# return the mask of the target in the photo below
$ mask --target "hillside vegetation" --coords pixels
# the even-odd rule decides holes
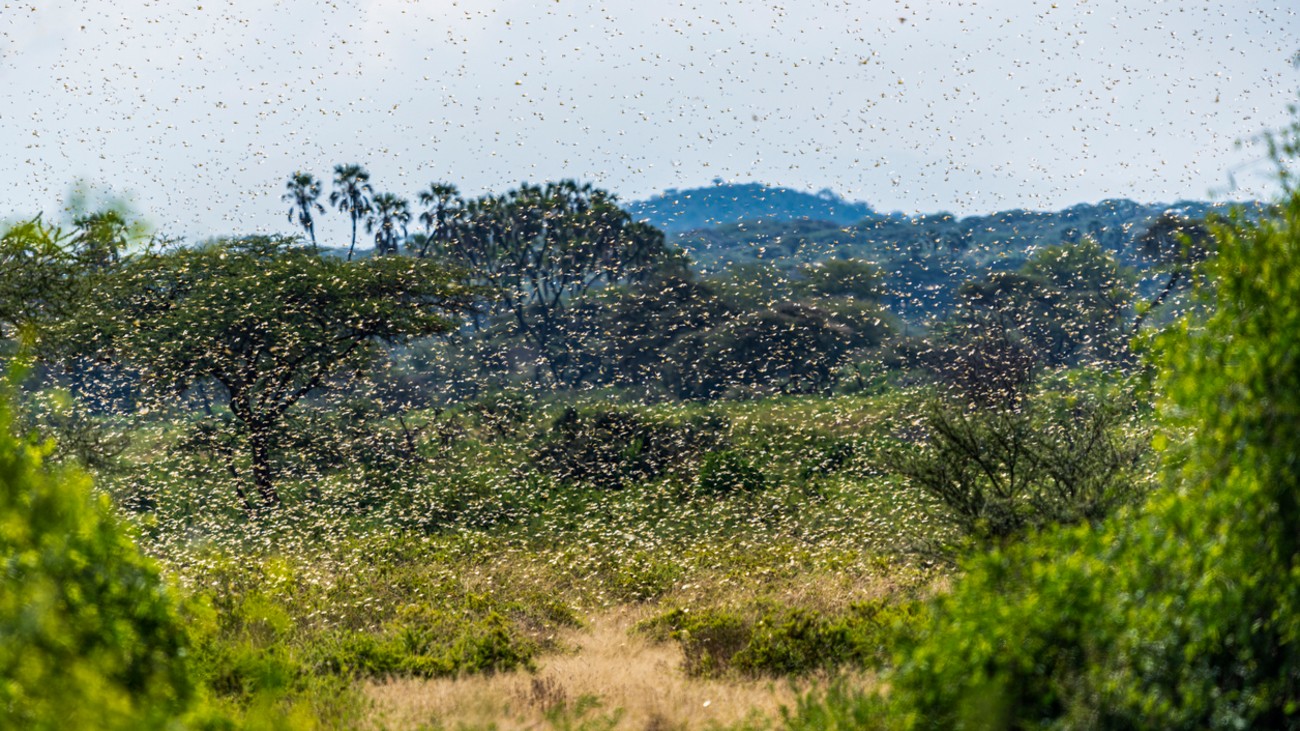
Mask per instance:
[[[247,728],[789,728],[1300,728],[1296,578],[1300,513],[1293,473],[1300,301],[1300,192],[1249,210],[1119,203],[973,219],[867,215],[846,228],[808,221],[747,223],[669,238],[593,186],[565,180],[467,199],[443,182],[417,195],[422,212],[394,193],[376,193],[361,165],[337,166],[331,205],[374,238],[373,252],[314,240],[323,187],[309,172],[290,175],[284,197],[303,236],[232,236],[194,244],[144,236],[128,211],[106,210],[60,224],[37,216],[0,234],[0,354],[10,371],[0,413],[0,728]]]
[[[707,229],[743,223],[788,222],[805,220],[829,222],[842,225],[855,223],[873,214],[873,210],[865,203],[844,200],[828,189],[812,194],[787,188],[756,183],[726,183],[716,179],[712,186],[683,190],[671,189],[644,201],[630,202],[625,206],[635,219],[646,222],[672,235],[699,229]]]

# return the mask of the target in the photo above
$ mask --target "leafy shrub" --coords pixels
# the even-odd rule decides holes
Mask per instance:
[[[616,488],[650,481],[684,465],[718,442],[719,432],[716,424],[697,425],[693,424],[652,423],[632,412],[604,408],[582,411],[569,407],[552,423],[548,431],[535,440],[531,461],[541,470],[569,483],[582,483],[604,488]]]
[[[854,626],[844,618],[828,619],[815,612],[796,608],[779,613],[766,615],[757,622],[747,645],[732,657],[732,666],[751,673],[762,672],[778,675],[802,673],[815,668],[838,665],[853,659],[861,659],[856,651]]]
[[[717,495],[741,492],[755,492],[762,489],[764,482],[764,474],[746,457],[737,450],[721,450],[710,452],[705,455],[699,469],[697,484],[700,492]]]
[[[730,666],[731,659],[746,646],[752,634],[752,627],[747,619],[735,613],[719,610],[695,612],[677,608],[641,624],[639,628],[655,639],[673,639],[679,643],[684,653],[684,671],[691,676],[709,676],[721,674]]]
[[[675,639],[683,648],[685,672],[693,676],[718,676],[732,671],[751,676],[765,675],[776,676],[798,675],[845,665],[877,666],[887,659],[896,634],[914,624],[920,615],[920,605],[913,601],[874,600],[855,604],[840,614],[829,614],[809,609],[766,604],[743,611],[716,609],[693,612],[678,608],[652,619],[640,627],[652,637]]]
[[[16,416],[19,428],[41,440],[52,440],[55,448],[48,458],[59,461],[69,460],[86,468],[101,472],[117,471],[122,467],[118,459],[130,444],[130,438],[125,432],[112,430],[90,413],[89,409],[66,392],[50,390],[38,393],[25,400]]]
[[[843,680],[839,680],[822,689],[815,689],[798,697],[794,708],[781,707],[781,728],[785,731],[889,731],[906,727],[906,718],[882,697],[874,693],[853,687]]]
[[[1125,403],[1104,403],[1090,396],[1064,400],[1040,394],[986,406],[931,403],[924,424],[924,442],[918,447],[896,450],[890,457],[895,470],[914,486],[936,500],[941,508],[935,516],[955,526],[963,536],[978,542],[999,541],[1051,525],[1100,521],[1120,506],[1139,500],[1146,486],[1140,468],[1148,446]]]
[[[1273,219],[1215,229],[1220,254],[1207,265],[1215,280],[1215,312],[1196,329],[1186,320],[1162,336],[1164,410],[1169,426],[1192,435],[1186,449],[1170,449],[1164,464],[1169,485],[1135,513],[1112,518],[1097,530],[1079,527],[973,561],[966,576],[941,606],[892,682],[891,698],[928,728],[1154,728],[1171,729],[1300,728],[1300,475],[1295,468],[1295,436],[1300,430],[1300,279],[1300,195],[1293,194]]]
[[[187,709],[195,693],[186,654],[188,644],[184,624],[154,565],[142,556],[125,528],[114,518],[106,497],[91,495],[89,480],[73,470],[50,471],[42,466],[42,454],[12,437],[7,407],[0,405],[0,727],[18,729],[111,728],[162,728]]]
[[[382,568],[377,573],[335,579],[323,587],[311,577],[312,568],[291,560],[267,558],[252,563],[218,555],[204,556],[203,574],[197,577],[207,589],[203,597],[210,621],[203,622],[196,653],[206,683],[225,698],[247,704],[264,695],[311,698],[332,682],[356,678],[393,676],[440,677],[527,668],[546,641],[535,638],[553,634],[558,626],[572,626],[578,621],[568,606],[549,596],[525,590],[508,599],[466,591],[462,584],[428,568],[429,553],[415,550],[422,543],[388,538],[356,547]]]
[[[534,407],[533,400],[526,392],[499,390],[483,396],[470,403],[467,410],[478,417],[481,426],[491,435],[498,438],[507,438],[517,436],[532,416]]]
[[[338,727],[352,727],[359,723],[364,704],[347,676],[318,673],[309,663],[309,656],[291,643],[283,632],[268,636],[212,632],[212,625],[197,631],[194,655],[196,673],[207,693],[204,703],[193,713],[192,723],[198,729],[316,729],[324,719]]]
[[[490,612],[480,618],[459,616],[429,607],[422,607],[393,622],[384,633],[347,632],[319,642],[316,664],[320,671],[348,676],[383,677],[389,676],[440,677],[507,671],[522,667],[531,668],[536,646],[519,636],[500,614]]]
[[[267,645],[244,640],[239,642],[213,643],[202,648],[199,656],[206,687],[219,697],[233,699],[245,703],[267,695],[281,696],[293,690],[305,680],[307,670],[284,643]]]
[[[850,465],[859,452],[857,444],[853,441],[840,438],[829,438],[805,450],[800,463],[800,477],[805,480],[837,473]]]

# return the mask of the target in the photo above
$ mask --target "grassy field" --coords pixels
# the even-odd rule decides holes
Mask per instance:
[[[121,503],[148,507],[137,516],[145,546],[189,598],[203,668],[235,712],[271,702],[331,728],[691,728],[771,725],[801,692],[846,672],[867,685],[873,668],[889,662],[889,633],[946,581],[946,569],[909,554],[908,546],[941,530],[932,505],[885,469],[880,445],[908,437],[919,393],[872,397],[802,398],[686,406],[629,407],[647,441],[668,440],[672,458],[613,487],[563,479],[543,460],[568,404],[531,404],[503,415],[503,409],[479,407],[406,416],[407,425],[426,425],[417,454],[404,464],[285,465],[283,510],[251,519],[242,513],[231,475],[219,455],[194,449],[184,427],[156,423],[134,427],[124,469],[100,482]],[[390,420],[376,422],[366,438],[381,443]],[[579,411],[601,413],[601,404],[586,404]]]

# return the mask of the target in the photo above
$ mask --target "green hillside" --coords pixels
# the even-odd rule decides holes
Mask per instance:
[[[731,184],[716,180],[712,186],[685,190],[670,189],[648,200],[626,204],[626,208],[636,220],[646,222],[670,234],[692,230],[749,222],[827,221],[842,225],[853,224],[875,213],[867,203],[844,200],[826,188],[815,194],[757,183]]]
[[[1225,214],[1230,206],[1196,201],[1145,204],[1126,199],[1107,199],[1094,204],[1081,203],[1059,211],[1011,210],[962,218],[949,213],[871,215],[851,225],[821,220],[752,220],[677,233],[670,241],[685,250],[702,274],[715,274],[739,268],[769,267],[786,273],[828,259],[862,259],[878,265],[884,277],[891,307],[909,319],[919,319],[942,312],[961,281],[983,272],[1016,269],[1044,247],[1090,238],[1115,255],[1120,263],[1143,271],[1151,264],[1141,256],[1136,244],[1138,239],[1161,214],[1168,211],[1193,219],[1201,219],[1211,212]]]

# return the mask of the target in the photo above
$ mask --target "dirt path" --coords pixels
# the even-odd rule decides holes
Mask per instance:
[[[461,729],[494,728],[499,731],[551,728],[556,725],[580,726],[574,721],[589,721],[589,727],[662,731],[734,723],[752,714],[778,715],[780,706],[793,704],[796,692],[787,681],[705,680],[687,678],[681,670],[682,653],[674,644],[652,644],[628,631],[645,613],[645,609],[627,608],[595,617],[564,638],[564,645],[576,648],[574,652],[541,658],[536,673],[518,672],[486,677],[425,680],[402,679],[370,684],[364,689],[375,705],[377,726],[395,731],[424,728]],[[613,727],[599,721],[618,719]]]

